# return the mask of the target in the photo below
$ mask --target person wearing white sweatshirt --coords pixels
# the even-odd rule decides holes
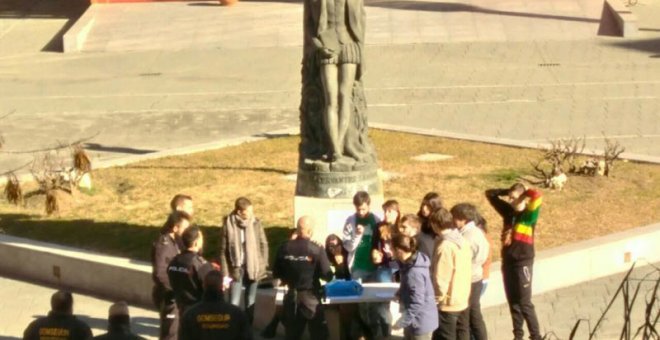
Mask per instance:
[[[468,203],[460,203],[451,208],[451,212],[454,222],[463,236],[468,242],[471,249],[472,256],[471,271],[471,287],[468,308],[459,316],[457,328],[459,331],[469,329],[471,339],[478,340],[487,340],[487,334],[486,326],[480,308],[480,299],[483,286],[483,265],[487,261],[489,252],[489,243],[483,231],[475,225],[478,214],[476,207]]]

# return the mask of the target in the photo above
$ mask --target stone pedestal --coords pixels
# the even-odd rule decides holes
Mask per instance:
[[[326,238],[331,232],[341,236],[345,221],[351,215],[355,213],[355,209],[352,202],[352,198],[316,198],[296,196],[294,200],[295,213],[295,222],[300,217],[306,215],[311,216],[314,220],[315,229],[313,239],[324,244]],[[382,218],[382,206],[384,199],[382,194],[370,194],[371,198],[371,208],[372,212]]]

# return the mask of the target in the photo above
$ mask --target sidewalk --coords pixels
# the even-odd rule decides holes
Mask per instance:
[[[566,338],[577,320],[581,318],[589,320],[590,327],[593,327],[619,286],[624,274],[619,274],[533,297],[543,334],[553,332],[560,338]],[[0,277],[0,284],[3,288],[0,292],[0,299],[3,303],[0,312],[0,340],[21,339],[24,328],[36,317],[43,315],[50,309],[49,302],[53,289]],[[90,325],[95,335],[102,334],[107,326],[107,310],[112,302],[81,295],[74,293],[74,313]],[[511,337],[511,323],[507,305],[483,309],[490,339],[505,339]],[[131,306],[132,330],[149,339],[157,339],[158,321],[156,312]],[[598,339],[607,339],[618,338],[623,322],[623,301],[620,296],[613,306],[598,333]],[[640,325],[644,314],[644,300],[651,294],[655,281],[643,282],[638,301],[633,309],[632,322],[633,329]],[[654,270],[650,267],[642,264],[632,273],[631,290],[636,287],[638,280]],[[579,338],[584,338],[589,326],[585,323],[577,334]],[[657,280],[659,273],[646,277],[651,280]],[[255,330],[255,339],[260,340],[259,331]]]
[[[157,36],[176,33],[188,38],[202,33],[219,41],[201,46],[178,46],[175,38],[169,50],[99,52],[71,54],[39,52],[58,30],[70,20],[67,15],[49,15],[42,0],[35,0],[34,8],[18,15],[0,11],[0,129],[5,141],[0,162],[0,174],[32,161],[33,151],[95,135],[86,146],[96,159],[108,159],[214,142],[298,126],[300,91],[300,47],[286,44],[300,44],[300,3],[244,1],[231,8],[209,6],[204,3],[165,3],[108,5],[108,19],[121,23],[113,34],[120,34],[128,18],[151,23],[130,29],[134,38],[148,45],[141,34],[155,28],[166,30]],[[660,53],[660,24],[646,20],[640,39],[599,38],[592,34],[601,1],[589,0],[499,1],[483,0],[479,2],[431,2],[414,6],[394,1],[368,1],[369,28],[365,82],[371,123],[533,143],[571,136],[587,138],[589,151],[601,146],[605,135],[620,141],[627,152],[660,158]],[[475,28],[491,19],[503,25],[504,38],[480,36]],[[218,45],[223,38],[251,45],[241,48]],[[130,6],[134,14],[111,13],[114,6]],[[193,28],[180,24],[177,18],[195,21]],[[432,42],[441,30],[449,30],[445,38]],[[271,40],[275,31],[290,40]],[[278,46],[259,47],[259,40]],[[429,36],[420,29],[435,26]],[[118,37],[107,41],[122,45]],[[231,34],[213,32],[237,29]],[[512,32],[526,37],[518,41]],[[453,42],[450,37],[466,37]]]

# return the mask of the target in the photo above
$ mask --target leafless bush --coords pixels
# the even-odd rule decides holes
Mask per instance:
[[[22,204],[23,200],[23,194],[20,182],[14,173],[7,174],[7,181],[4,189],[4,193],[6,198],[9,203],[13,204],[18,205]]]
[[[605,140],[606,145],[603,154],[603,159],[605,163],[604,171],[604,175],[609,177],[611,172],[614,167],[614,163],[625,150],[625,148],[621,146],[618,141],[613,141],[606,137]]]

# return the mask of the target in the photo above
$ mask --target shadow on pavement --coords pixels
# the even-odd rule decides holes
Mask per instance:
[[[45,52],[63,52],[63,47],[62,37],[68,29],[72,27],[77,20],[85,11],[89,6],[89,0],[2,0],[0,3],[0,19],[69,19],[66,23],[51,39],[41,50]]]
[[[660,38],[654,38],[650,39],[627,40],[623,41],[609,42],[608,45],[621,48],[632,50],[650,53],[652,58],[657,58],[660,53]]]
[[[150,261],[150,253],[152,245],[160,233],[158,227],[119,222],[95,221],[91,219],[47,219],[39,215],[16,214],[0,214],[0,228],[6,234],[14,236],[88,250],[110,255],[131,258],[131,262]],[[281,226],[269,226],[265,230],[269,245],[271,263],[279,246],[288,239],[293,229]],[[220,230],[218,226],[200,226],[205,237],[205,246],[204,256],[208,259],[217,259]],[[162,216],[164,222],[166,216]]]
[[[187,166],[150,166],[132,165],[128,165],[123,167],[125,169],[154,169],[177,170],[208,170],[231,171],[249,171],[271,173],[279,174],[284,175],[290,175],[296,173],[289,171],[280,169],[261,167],[242,167],[220,166],[195,166],[191,167]]]
[[[534,13],[495,10],[461,3],[437,2],[431,2],[415,0],[393,0],[391,1],[367,1],[364,5],[372,7],[380,7],[384,8],[408,10],[423,11],[450,12],[471,12],[498,15],[518,17],[524,17],[541,19],[582,22],[596,23],[600,20],[581,17],[566,16]]]
[[[153,153],[159,150],[139,149],[125,147],[113,146],[108,146],[96,143],[85,143],[83,147],[87,150],[103,152],[121,153],[130,154],[136,154],[136,155]]]

